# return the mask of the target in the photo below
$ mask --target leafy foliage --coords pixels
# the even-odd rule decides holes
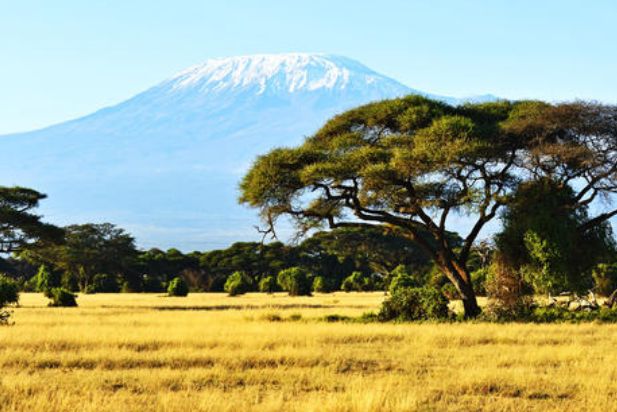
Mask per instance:
[[[356,291],[369,291],[374,289],[374,284],[373,280],[370,276],[365,273],[358,271],[354,271],[348,277],[344,279],[341,286],[342,290],[347,292]]]
[[[268,293],[272,293],[278,290],[279,286],[274,276],[267,276],[263,278],[262,278],[259,283],[259,291],[261,292]]]
[[[48,244],[38,247],[30,247],[20,255],[33,264],[44,264],[51,268],[67,273],[75,279],[81,291],[88,291],[95,275],[101,273],[122,276],[129,282],[138,283],[138,275],[132,271],[135,260],[138,254],[133,238],[122,229],[108,223],[97,224],[72,225],[65,228],[65,242],[61,244]]]
[[[63,288],[52,288],[45,294],[50,300],[48,306],[55,307],[77,307],[76,295],[69,291]]]
[[[592,274],[594,281],[595,285],[595,289],[597,293],[604,296],[608,296],[616,290],[617,290],[617,263],[606,264],[604,263],[599,263],[593,270]]]
[[[585,207],[572,207],[576,204],[575,194],[570,187],[548,178],[521,184],[516,192],[502,217],[504,229],[497,237],[497,245],[504,259],[516,270],[520,270],[525,280],[532,285],[536,293],[559,293],[565,291],[585,291],[591,287],[591,270],[597,263],[609,257],[614,251],[614,243],[609,225],[602,224],[583,230],[579,229],[589,218]]]
[[[312,291],[314,292],[321,293],[328,293],[333,291],[333,287],[331,283],[328,279],[323,277],[324,276],[318,276],[313,279],[312,287]]]
[[[384,302],[377,318],[382,321],[388,321],[392,320],[403,321],[442,320],[449,318],[448,301],[440,291],[432,287],[414,288],[405,288],[401,287],[394,290],[390,297]]]
[[[290,296],[311,295],[311,282],[310,275],[306,269],[299,267],[294,267],[285,269],[279,272],[277,279],[278,283],[282,288],[283,290],[288,291]]]
[[[188,295],[189,291],[188,286],[182,277],[176,277],[169,283],[167,291],[169,296],[184,297]]]
[[[0,275],[0,309],[8,304],[14,303],[18,303],[19,299],[19,294],[18,287],[15,281],[9,278],[4,275]]]
[[[40,201],[46,198],[47,196],[31,189],[20,187],[10,187],[0,186],[0,252],[5,253],[16,252],[20,250],[24,247],[34,245],[41,242],[49,242],[54,243],[62,241],[63,235],[62,230],[52,225],[41,222],[41,217],[30,212],[38,206]]]
[[[227,293],[231,296],[235,296],[249,292],[253,287],[253,282],[251,278],[244,272],[240,271],[236,271],[228,278],[225,284],[224,288]]]
[[[388,289],[391,295],[397,290],[401,288],[414,288],[421,287],[422,285],[420,280],[408,273],[407,269],[403,265],[399,265],[394,269],[390,275],[391,279],[390,284]]]
[[[508,201],[521,182],[550,178],[576,189],[574,208],[587,206],[596,196],[617,192],[617,107],[586,103],[551,104],[530,101],[512,102],[504,101],[454,107],[419,96],[407,97],[372,103],[336,116],[298,147],[276,149],[258,158],[242,181],[240,201],[259,209],[265,222],[272,231],[277,220],[284,215],[294,218],[299,235],[327,224],[331,228],[379,224],[384,227],[394,227],[416,242],[440,267],[459,292],[468,316],[476,316],[479,312],[467,263],[472,246],[481,230]],[[475,223],[460,245],[451,245],[446,236],[449,213],[463,211],[474,217]],[[581,222],[578,228],[582,233],[602,224],[617,213],[615,208]]]

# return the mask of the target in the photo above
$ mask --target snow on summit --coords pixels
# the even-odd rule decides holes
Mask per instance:
[[[364,85],[369,85],[380,79],[392,82],[392,80],[382,76],[356,61],[343,57],[323,54],[292,53],[288,54],[263,54],[225,58],[211,59],[202,64],[191,67],[175,76],[168,82],[172,89],[177,90],[196,86],[204,91],[218,92],[223,90],[257,88],[257,94],[264,93],[268,88],[291,93],[302,91],[314,91],[320,89],[344,89],[351,84],[356,87]]]

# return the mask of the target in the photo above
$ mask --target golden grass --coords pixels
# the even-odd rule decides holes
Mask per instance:
[[[235,411],[340,411],[559,410],[617,410],[617,326],[594,324],[569,325],[489,324],[378,324],[325,323],[318,319],[327,314],[355,316],[379,308],[383,293],[338,293],[300,298],[254,294],[233,298],[220,294],[192,294],[185,298],[169,298],[151,294],[83,295],[78,298],[79,308],[47,308],[41,294],[24,294],[14,316],[15,326],[0,328],[0,409],[8,411]],[[293,315],[301,320],[287,320]],[[279,317],[285,321],[270,321]]]

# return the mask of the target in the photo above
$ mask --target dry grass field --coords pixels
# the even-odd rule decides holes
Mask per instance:
[[[15,310],[13,326],[0,328],[0,409],[7,411],[251,411],[430,411],[469,410],[522,411],[617,410],[617,325],[585,324],[578,325],[484,324],[393,324],[329,323],[321,320],[327,313],[354,316],[377,309],[384,295],[377,293],[353,294],[340,293],[303,298],[254,294],[232,298],[220,294],[191,294],[186,299],[143,294],[80,295],[78,308],[46,308],[46,301],[40,294],[22,294],[21,307]]]

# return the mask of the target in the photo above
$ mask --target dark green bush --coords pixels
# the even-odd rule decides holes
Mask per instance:
[[[1,308],[8,304],[14,303],[18,303],[19,299],[19,291],[17,283],[12,279],[4,275],[0,275],[0,308]]]
[[[472,272],[471,275],[472,284],[475,292],[477,296],[487,296],[486,284],[489,274],[489,270],[486,266],[485,268],[480,268]]]
[[[601,263],[603,264],[599,264],[593,269],[592,274],[595,286],[595,291],[599,294],[605,296],[609,296],[613,291],[617,290],[617,263],[607,264]]]
[[[259,291],[262,292],[267,293],[271,293],[276,292],[279,288],[276,280],[274,276],[267,276],[263,278],[262,278],[259,283]]]
[[[52,288],[46,292],[46,296],[51,300],[48,305],[54,307],[77,307],[76,295],[69,291],[63,288]]]
[[[298,296],[302,295],[311,296],[311,286],[310,275],[307,270],[299,267],[292,267],[279,272],[277,279],[279,285],[292,296]]]
[[[374,282],[370,276],[362,272],[358,271],[354,271],[346,278],[342,281],[341,289],[347,292],[356,291],[369,291],[374,289]]]
[[[379,320],[384,321],[388,321],[392,320],[403,321],[440,320],[447,319],[450,315],[448,307],[448,301],[444,295],[438,290],[432,287],[424,287],[420,288],[398,288],[394,292],[383,304],[378,316]]]
[[[92,283],[88,286],[87,293],[117,293],[121,291],[121,286],[118,277],[114,275],[104,274],[98,274],[93,277]]]
[[[408,273],[404,265],[399,265],[392,271],[390,275],[391,279],[388,291],[392,294],[397,290],[403,288],[416,288],[421,286],[419,280],[415,277]]]
[[[597,321],[600,322],[613,323],[617,322],[617,310],[613,309],[603,308],[596,310],[591,310],[587,311],[583,310],[578,311],[574,311],[558,306],[552,307],[543,307],[534,309],[526,319],[519,319],[537,323],[573,323]]]
[[[187,284],[182,277],[175,277],[169,284],[167,290],[169,296],[180,297],[184,297],[188,295],[189,289]]]
[[[321,276],[316,276],[313,281],[312,288],[313,292],[322,293],[328,293],[333,291],[332,282],[331,282],[327,279]]]
[[[36,287],[36,292],[45,292],[53,288],[60,287],[62,279],[61,278],[61,274],[57,272],[53,272],[49,270],[45,265],[41,265],[35,277]]]
[[[226,281],[224,286],[224,290],[231,296],[235,296],[243,294],[250,291],[253,286],[252,280],[245,272],[237,271],[228,277]]]

